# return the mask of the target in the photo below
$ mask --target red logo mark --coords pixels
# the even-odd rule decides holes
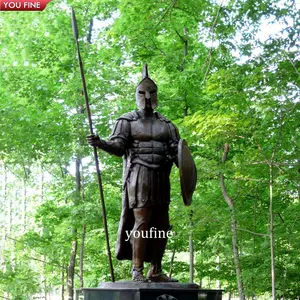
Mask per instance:
[[[1,0],[0,3],[0,11],[40,11],[44,10],[47,5],[51,0],[40,0],[34,1],[36,0],[31,1],[25,0],[19,0],[15,1],[9,0],[5,1]]]

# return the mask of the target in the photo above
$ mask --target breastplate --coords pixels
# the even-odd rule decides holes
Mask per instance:
[[[132,163],[136,163],[144,165],[150,167],[155,168],[159,167],[165,163],[167,157],[168,151],[167,143],[169,139],[169,134],[168,125],[158,119],[139,119],[136,121],[131,122],[131,143],[130,147],[132,160],[131,158]]]

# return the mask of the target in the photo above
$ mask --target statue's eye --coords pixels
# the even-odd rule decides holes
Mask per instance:
[[[139,94],[145,94],[145,92],[143,91],[139,91]]]
[[[152,90],[151,92],[150,90],[150,94],[155,94],[156,92],[156,90]]]

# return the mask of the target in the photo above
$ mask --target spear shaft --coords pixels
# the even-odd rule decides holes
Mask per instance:
[[[113,282],[115,281],[110,248],[108,231],[106,214],[104,198],[103,191],[101,175],[99,164],[99,160],[96,146],[93,146],[94,157],[96,168],[98,185],[102,212],[106,243],[110,270],[111,280]],[[88,119],[90,135],[94,134],[93,129],[91,114],[85,78],[83,67],[78,39],[78,30],[77,23],[74,11],[72,7],[72,25],[74,37],[76,44],[77,51],[80,70],[81,77],[82,81],[83,92],[84,96]]]

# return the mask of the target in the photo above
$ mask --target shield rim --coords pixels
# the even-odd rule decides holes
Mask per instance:
[[[188,149],[188,145],[187,143],[184,139],[180,139],[178,145],[178,164],[180,176],[180,180],[181,192],[184,204],[186,205],[184,206],[190,206],[192,202],[192,195],[189,199],[189,196],[188,198],[185,192],[185,186],[183,176],[183,166],[182,168],[183,162],[183,158],[182,151],[184,144]],[[195,176],[195,186],[196,188],[197,178],[197,172],[196,167],[194,162]]]

